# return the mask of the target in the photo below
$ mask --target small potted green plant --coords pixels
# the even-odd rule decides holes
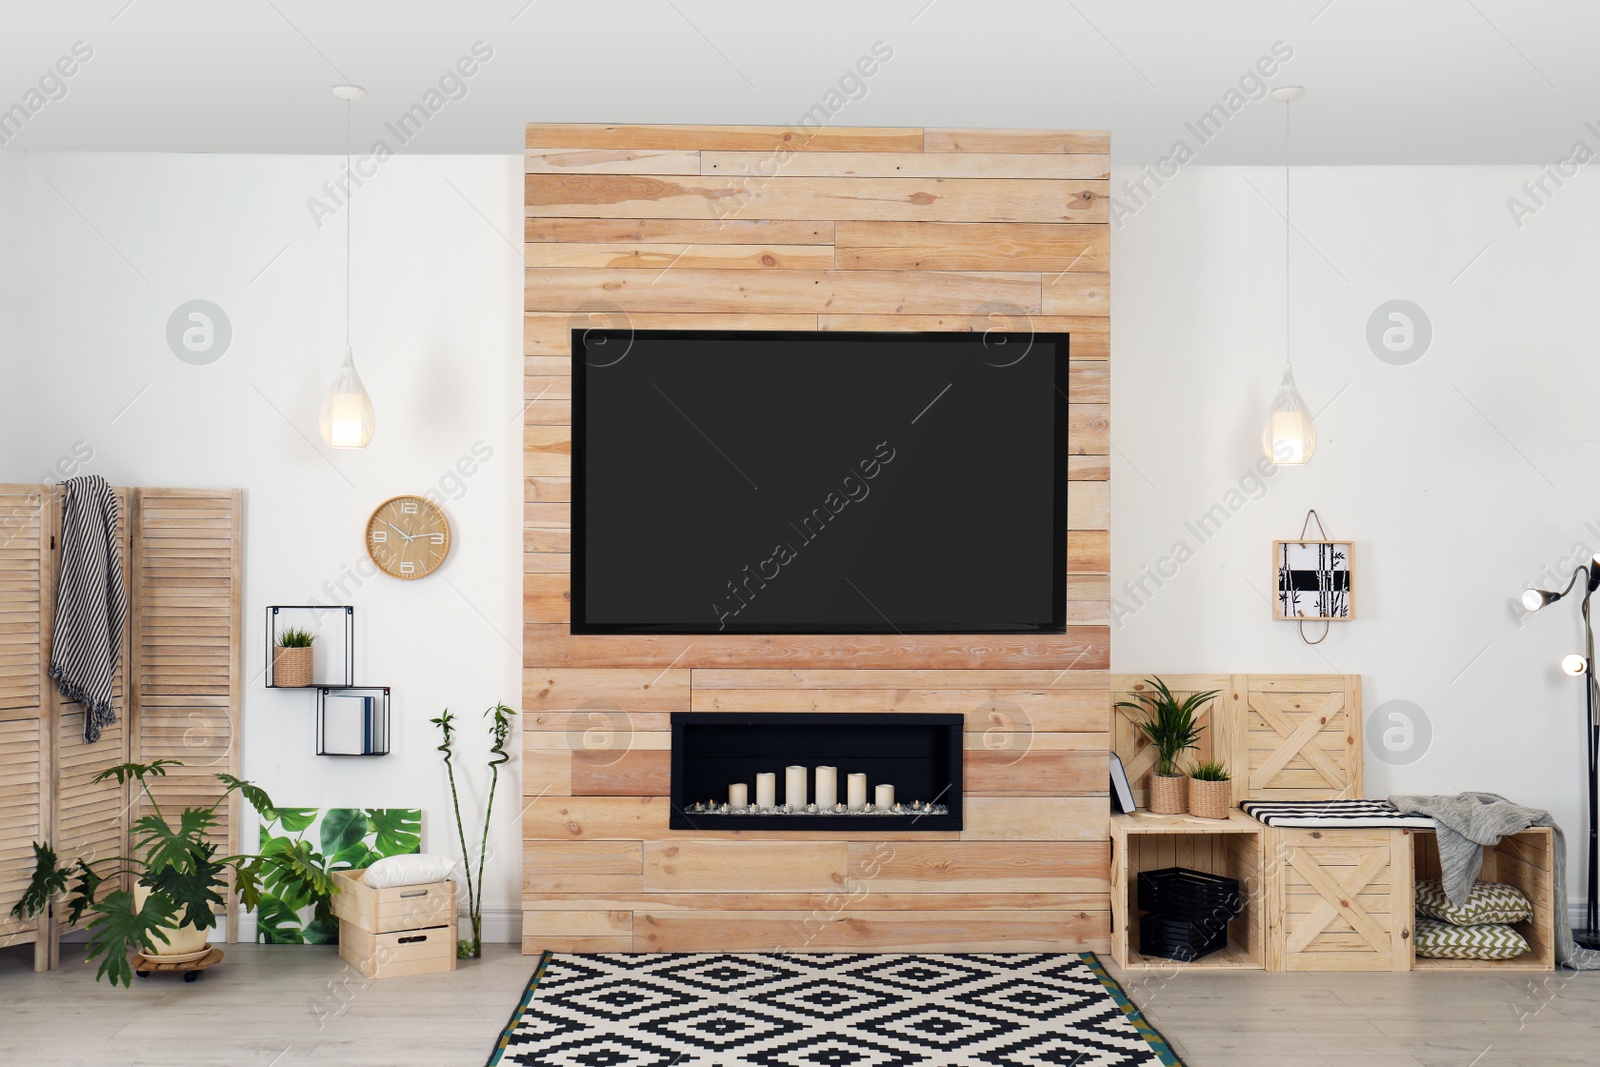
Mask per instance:
[[[1185,814],[1188,809],[1187,791],[1188,779],[1177,766],[1177,760],[1185,752],[1196,748],[1204,726],[1197,722],[1199,711],[1221,691],[1215,690],[1194,693],[1180,701],[1159,677],[1151,677],[1134,690],[1134,700],[1117,702],[1115,706],[1143,713],[1145,717],[1136,724],[1157,752],[1157,769],[1149,778],[1149,809],[1156,814]]]
[[[130,855],[81,858],[63,865],[51,845],[34,841],[35,868],[21,898],[9,911],[13,918],[28,919],[48,909],[58,894],[67,893],[67,918],[72,925],[89,914],[87,959],[101,958],[97,977],[132,986],[133,968],[130,959],[186,958],[206,949],[208,932],[216,925],[215,908],[224,904],[225,872],[232,867],[241,902],[252,910],[259,905],[262,884],[302,883],[308,892],[330,894],[337,891],[330,877],[312,861],[309,845],[262,854],[219,856],[208,836],[221,831],[224,817],[218,810],[225,799],[237,792],[263,816],[271,819],[275,810],[268,795],[256,785],[228,774],[215,775],[225,788],[212,804],[184,808],[170,821],[149,789],[149,779],[166,777],[168,768],[183,766],[179,761],[159,759],[149,764],[127,763],[103,770],[94,780],[116,779],[119,784],[137,781],[147,813],[134,820],[130,828]]]
[[[1231,775],[1220,760],[1199,761],[1190,769],[1188,789],[1188,810],[1190,815],[1210,819],[1227,819],[1231,805]]]
[[[307,687],[312,684],[313,670],[313,644],[316,636],[307,629],[290,627],[279,631],[273,653],[272,678],[274,687],[291,688]]]
[[[490,720],[489,783],[487,788],[482,835],[476,850],[478,867],[475,880],[472,867],[474,852],[469,842],[461,812],[454,760],[455,716],[446,708],[439,717],[428,721],[441,729],[442,742],[436,749],[443,754],[463,855],[471,938],[457,940],[457,955],[459,959],[480,958],[482,949],[482,898],[484,886],[484,863],[488,849],[487,840],[491,824],[494,798],[497,789],[500,767],[509,761],[510,755],[505,746],[511,735],[511,719],[518,712],[499,702],[483,714]]]

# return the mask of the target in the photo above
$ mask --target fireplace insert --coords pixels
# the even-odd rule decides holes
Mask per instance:
[[[896,831],[951,831],[962,829],[963,716],[958,714],[804,713],[688,713],[672,713],[670,828],[703,830]]]

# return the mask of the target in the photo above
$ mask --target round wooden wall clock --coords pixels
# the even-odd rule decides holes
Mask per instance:
[[[424,498],[411,495],[401,495],[387,500],[376,508],[368,522],[365,537],[368,554],[380,570],[397,579],[412,580],[428,576],[442,564],[450,548],[451,538],[448,521],[440,508]]]

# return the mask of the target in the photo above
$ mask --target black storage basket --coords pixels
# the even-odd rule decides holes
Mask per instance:
[[[1199,922],[1214,918],[1223,924],[1239,915],[1243,904],[1238,881],[1218,875],[1177,867],[1139,873],[1137,884],[1138,906],[1142,911]]]
[[[1140,918],[1139,950],[1142,955],[1166,958],[1187,962],[1226,948],[1228,941],[1226,923],[1196,923],[1187,919],[1151,914]]]
[[[1137,881],[1137,900],[1140,911],[1149,913],[1140,918],[1140,954],[1189,961],[1227,947],[1227,924],[1241,913],[1243,903],[1238,880],[1180,867],[1139,873]]]

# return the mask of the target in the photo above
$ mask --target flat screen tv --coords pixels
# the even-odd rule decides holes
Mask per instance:
[[[1066,334],[664,331],[573,331],[572,632],[655,634],[979,634],[1064,632],[1068,429],[1068,338]]]

